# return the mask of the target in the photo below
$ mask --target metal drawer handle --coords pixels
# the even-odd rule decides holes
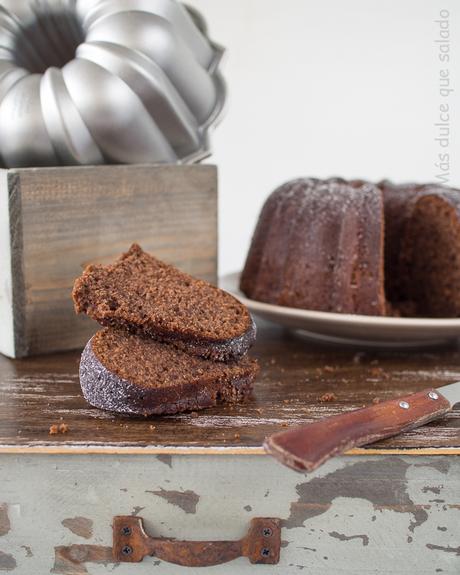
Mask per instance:
[[[179,541],[167,538],[154,538],[145,533],[142,518],[130,516],[115,516],[113,522],[113,557],[116,562],[141,562],[145,556],[154,556],[162,560],[179,565],[192,567],[211,566],[227,562],[242,556],[247,557],[251,563],[262,564],[275,564],[279,562],[281,538],[281,521],[277,518],[252,518],[247,535],[238,541]]]

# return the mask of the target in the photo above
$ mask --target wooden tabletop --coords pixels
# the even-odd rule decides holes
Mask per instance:
[[[260,361],[261,371],[255,387],[254,399],[243,405],[218,407],[200,412],[164,417],[128,418],[95,409],[88,405],[81,395],[78,378],[79,353],[75,352],[15,360],[0,356],[0,452],[87,453],[97,452],[120,453],[263,453],[261,445],[265,436],[288,427],[426,388],[460,380],[460,352],[458,348],[411,351],[371,351],[320,345],[277,327],[265,325],[259,327],[259,335],[253,353]],[[460,410],[457,409],[441,420],[353,453],[460,454]],[[65,424],[66,433],[50,434],[50,426]]]

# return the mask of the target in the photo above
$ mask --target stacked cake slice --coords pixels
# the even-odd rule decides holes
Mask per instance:
[[[237,402],[249,396],[258,370],[257,362],[245,356],[255,339],[255,325],[247,309],[231,295],[204,281],[196,279],[181,271],[156,259],[135,244],[112,265],[92,265],[76,280],[73,292],[75,308],[78,313],[85,313],[106,327],[97,333],[86,345],[80,364],[80,380],[84,396],[94,406],[112,411],[131,414],[169,414],[208,407],[220,402]]]

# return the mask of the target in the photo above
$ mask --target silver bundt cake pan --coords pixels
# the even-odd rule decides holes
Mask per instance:
[[[225,100],[225,88],[219,69],[223,49],[208,39],[204,21],[198,13],[174,0],[0,0],[0,154],[4,167],[74,165],[90,165],[106,163],[169,163],[198,161],[209,155],[208,129],[218,120]]]

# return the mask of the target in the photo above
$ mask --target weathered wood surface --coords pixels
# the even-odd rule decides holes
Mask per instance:
[[[75,352],[13,361],[0,357],[0,450],[77,451],[165,452],[199,450],[219,450],[223,453],[261,452],[261,445],[266,436],[289,426],[314,421],[320,418],[371,404],[376,398],[383,400],[460,380],[460,352],[457,348],[423,351],[383,352],[361,352],[350,349],[337,349],[310,343],[295,335],[265,324],[260,330],[253,354],[259,358],[262,369],[255,387],[254,399],[243,405],[218,407],[201,412],[158,418],[128,418],[97,410],[86,403],[81,394],[78,379],[79,354]],[[386,450],[412,449],[414,453],[460,453],[460,410],[455,410],[438,421],[373,445],[371,449],[382,453]],[[69,427],[66,433],[49,435],[50,425],[64,423]],[[320,399],[327,392],[335,395],[332,401],[324,402]]]
[[[74,280],[88,263],[108,263],[136,241],[146,250],[194,275],[215,282],[217,270],[217,176],[215,166],[112,166],[0,170],[0,206],[3,211],[0,220],[0,261],[2,265],[0,289],[0,349],[11,356],[19,357],[58,350],[70,350],[83,345],[95,327],[88,318],[75,316],[70,295]]]
[[[305,573],[320,575],[456,575],[460,572],[460,458],[391,456],[340,457],[330,461],[314,473],[303,476],[280,465],[273,458],[258,456],[212,456],[62,455],[4,455],[0,456],[0,549],[0,572],[8,571],[14,575],[106,575],[113,572],[123,575],[249,575],[256,573],[271,575],[295,575]],[[185,540],[235,540],[244,536],[249,521],[254,517],[277,517],[282,520],[280,561],[278,565],[254,566],[243,557],[222,565],[205,568],[180,567],[149,556],[138,564],[116,565],[112,557],[112,524],[114,516],[122,514],[143,517],[148,534]]]

